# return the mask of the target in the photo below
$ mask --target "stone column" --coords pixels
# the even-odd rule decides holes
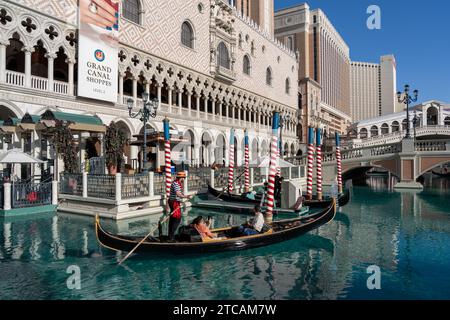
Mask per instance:
[[[47,86],[48,84],[47,90],[51,92],[54,92],[54,59],[58,56],[54,53],[48,53],[44,56],[46,56],[48,63],[48,70],[47,79],[48,79]]]
[[[137,105],[137,81],[138,81],[137,77],[133,77],[133,95],[134,105],[134,109]]]
[[[192,103],[191,98],[192,100],[192,96],[191,92],[188,91],[187,94],[188,105],[187,105],[189,112],[189,116],[191,116],[190,112],[191,110],[192,105],[191,105]]]
[[[31,56],[34,51],[34,47],[23,47],[22,50],[25,54],[25,87],[30,88],[31,86]]]
[[[161,105],[162,91],[161,93],[162,89],[160,84],[155,85],[157,86],[157,91],[158,105],[158,109],[161,110]]]
[[[179,107],[178,114],[180,114],[181,116],[182,112],[182,94],[183,92],[180,88],[178,91],[178,109]]]
[[[222,107],[223,105],[221,99],[218,103],[219,113],[219,120],[221,121],[223,116],[222,111]]]
[[[6,48],[9,44],[9,41],[7,40],[0,40],[0,83],[2,83],[6,82]]]
[[[168,92],[168,112],[171,113],[172,113],[172,103],[173,101],[172,102],[173,95],[172,97],[173,93],[173,87],[169,85],[167,86]]]
[[[73,96],[74,94],[74,70],[75,60],[69,58],[65,61],[68,65],[68,95]]]
[[[200,95],[198,94],[196,94],[196,104],[197,114],[197,118],[200,118]]]
[[[150,94],[150,82],[146,81],[145,84],[145,92]]]
[[[204,105],[204,118],[207,119],[208,117],[208,103],[209,97],[207,96],[205,96]]]

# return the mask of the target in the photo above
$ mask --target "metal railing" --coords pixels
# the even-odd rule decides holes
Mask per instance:
[[[199,191],[203,189],[206,189],[208,183],[211,179],[211,171],[213,171],[209,168],[193,168],[189,170],[187,181],[189,191]]]
[[[415,149],[415,151],[421,152],[428,151],[447,151],[447,141],[445,140],[427,140],[423,141],[417,141],[414,143]]]
[[[87,175],[87,193],[88,197],[107,199],[115,199],[115,176],[107,175]]]
[[[24,208],[48,205],[52,203],[52,182],[46,182],[44,183],[22,183],[16,184],[15,182],[12,186],[12,190],[11,197],[12,197],[11,206],[13,208]]]
[[[121,194],[122,199],[127,199],[144,197],[148,197],[150,194],[150,190],[149,186],[150,180],[148,173],[141,173],[143,174],[129,175],[122,175],[122,184],[121,188],[122,196]]]
[[[163,174],[156,174],[155,173],[153,182],[154,186],[154,195],[164,195],[165,193],[165,175]]]
[[[63,194],[69,195],[82,196],[83,194],[83,187],[82,174],[75,174],[61,173],[60,176],[60,193]]]

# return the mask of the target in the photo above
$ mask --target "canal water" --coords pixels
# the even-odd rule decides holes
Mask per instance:
[[[421,192],[394,192],[383,177],[375,177],[365,186],[354,186],[352,202],[340,211],[333,222],[300,238],[268,247],[239,252],[189,257],[133,256],[122,267],[117,264],[123,255],[100,247],[96,241],[92,218],[61,215],[50,213],[30,218],[0,219],[0,299],[450,299],[450,180],[426,178],[427,188]],[[118,224],[105,221],[105,227],[112,231],[127,234],[144,234],[155,221],[155,217],[122,222]],[[247,217],[219,214],[212,214],[216,227],[244,221]],[[378,266],[380,271],[380,289],[369,290],[367,284],[369,266]],[[69,289],[66,282],[76,268],[80,269],[81,289]],[[192,210],[186,220],[200,214],[206,215],[210,213]]]

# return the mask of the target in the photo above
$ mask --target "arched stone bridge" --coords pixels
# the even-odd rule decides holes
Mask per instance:
[[[401,142],[354,149],[342,150],[342,166],[344,175],[349,172],[356,169],[365,169],[367,171],[375,167],[383,168],[399,178],[400,182],[394,187],[399,188],[422,188],[422,185],[416,182],[418,178],[425,173],[446,163],[450,162],[450,140],[423,140],[403,139]],[[323,157],[323,174],[325,183],[333,181],[336,174],[336,157],[335,152],[331,153],[325,153]],[[307,156],[302,157],[288,158],[286,160],[299,165],[307,165]]]

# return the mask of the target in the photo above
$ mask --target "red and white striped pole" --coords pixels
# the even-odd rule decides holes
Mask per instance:
[[[279,120],[280,120],[279,113],[275,112],[273,117],[272,128],[272,135],[271,144],[269,176],[267,198],[267,202],[266,221],[271,222],[273,218],[274,201],[275,201],[274,197],[275,189],[275,178],[277,173],[278,159],[278,148],[279,150],[278,142]]]
[[[245,144],[245,182],[244,186],[245,192],[249,192],[250,190],[250,183],[249,156],[249,140],[247,130],[245,130],[245,136],[244,140]]]
[[[338,133],[335,134],[336,148],[336,152],[337,168],[338,188],[338,190],[339,194],[343,193],[343,189],[342,170],[342,157],[340,147],[340,137]]]
[[[234,164],[235,166],[234,160],[235,156],[234,155],[235,151],[234,138],[234,130],[232,127],[230,134],[230,141],[229,160],[229,167],[228,186],[228,191],[230,194],[233,190],[234,178]]]
[[[307,198],[312,201],[313,191],[313,177],[314,155],[314,129],[311,127],[309,127],[308,136],[308,158],[307,179]]]
[[[171,155],[170,134],[170,130],[169,121],[166,117],[163,121],[164,134],[165,156],[165,177],[166,195],[167,203],[169,198],[172,181],[171,162]]]
[[[280,177],[281,177],[281,169],[279,161],[281,158],[281,148],[282,148],[280,136],[279,137],[279,141],[277,151],[277,176]],[[281,135],[281,129],[279,128],[280,133],[278,134]]]
[[[316,151],[317,179],[317,198],[318,200],[322,200],[323,191],[322,188],[322,152],[321,133],[321,129],[317,127],[316,132]]]

